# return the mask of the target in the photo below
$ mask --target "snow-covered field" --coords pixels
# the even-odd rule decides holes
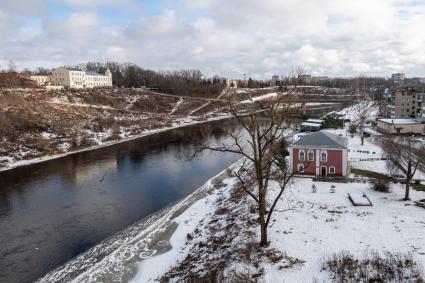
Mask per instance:
[[[422,208],[400,201],[403,196],[403,186],[394,184],[391,193],[380,193],[373,191],[368,183],[344,183],[314,182],[309,178],[296,178],[294,183],[286,193],[278,208],[269,231],[271,246],[291,257],[296,258],[305,262],[290,268],[282,268],[280,263],[264,262],[261,267],[265,269],[260,281],[265,282],[281,282],[282,278],[287,282],[312,282],[314,278],[320,282],[329,282],[331,275],[321,269],[321,265],[326,258],[334,253],[348,251],[354,255],[360,257],[369,251],[375,250],[380,252],[401,253],[411,252],[419,264],[425,269],[425,220],[422,216],[424,212]],[[214,209],[214,194],[219,194],[222,190],[217,190],[213,195],[196,203],[175,220],[179,226],[170,239],[171,250],[163,254],[145,259],[139,263],[137,276],[130,282],[154,282],[186,256],[189,251],[186,234],[194,234],[195,229],[202,223],[207,223]],[[347,197],[347,193],[358,196],[366,193],[373,203],[373,207],[353,207]],[[425,198],[425,192],[412,191],[412,199]],[[317,193],[312,191],[312,184],[316,185]],[[224,184],[232,184],[232,179],[228,179]],[[239,265],[240,270],[245,269]],[[330,187],[335,184],[335,188]]]
[[[270,230],[271,247],[291,257],[302,261],[303,263],[283,268],[280,262],[275,263],[265,260],[260,266],[261,271],[260,282],[267,282],[325,282],[329,282],[332,275],[322,269],[322,264],[330,255],[343,251],[347,251],[359,258],[373,251],[377,251],[383,254],[411,253],[420,267],[425,270],[425,220],[423,216],[425,211],[409,202],[400,201],[404,195],[404,186],[400,184],[391,184],[391,193],[381,193],[372,190],[368,182],[335,183],[314,181],[310,178],[296,178],[290,188],[285,194],[277,209]],[[173,248],[166,253],[142,260],[138,266],[138,272],[132,282],[155,282],[188,255],[191,246],[185,236],[195,231],[211,220],[211,205],[215,206],[213,196],[209,196],[209,200],[200,200],[187,210],[176,220],[179,226],[169,241]],[[354,167],[386,173],[385,161],[373,160],[382,156],[382,150],[367,139],[362,147],[359,137],[348,137],[350,150],[349,157]],[[373,207],[353,207],[347,197],[348,192],[354,197],[359,198],[365,193],[373,203]],[[255,273],[250,265],[243,266],[239,263],[228,263],[233,268],[237,264],[239,270]],[[425,199],[425,192],[411,191],[412,200]],[[231,185],[236,183],[234,179],[230,178],[225,181],[226,189],[231,191]],[[346,135],[345,130],[332,130],[337,134]],[[223,189],[214,191],[213,195],[222,193]],[[200,242],[206,239],[202,237],[194,241]],[[318,190],[312,191],[313,183]],[[259,237],[258,228],[256,230],[257,240]],[[272,195],[275,188],[271,185]]]

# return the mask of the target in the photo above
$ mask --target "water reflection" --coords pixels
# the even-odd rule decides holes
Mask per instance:
[[[236,156],[222,153],[204,152],[189,162],[184,158],[193,153],[194,146],[207,142],[218,143],[225,140],[218,130],[227,127],[238,130],[232,123],[219,122],[203,126],[195,126],[177,130],[89,152],[85,152],[50,161],[0,173],[0,282],[31,282],[107,237],[152,213],[188,195],[210,178],[236,160]]]

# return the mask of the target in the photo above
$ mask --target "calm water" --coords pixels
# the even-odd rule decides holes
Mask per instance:
[[[0,173],[0,282],[31,282],[39,278],[51,270],[98,243],[112,234],[186,196],[192,192],[214,175],[236,161],[237,156],[219,153],[204,152],[191,161],[187,161],[185,157],[193,153],[194,144],[206,142],[219,142],[223,140],[219,134],[211,134],[205,137],[203,133],[214,133],[217,126],[223,127],[223,122],[210,125],[189,127],[90,152],[81,153],[47,162]]]

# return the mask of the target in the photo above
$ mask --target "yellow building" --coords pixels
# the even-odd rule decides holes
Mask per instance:
[[[44,75],[33,75],[29,77],[31,78],[30,79],[37,82],[37,86],[46,86],[50,81],[50,76]]]

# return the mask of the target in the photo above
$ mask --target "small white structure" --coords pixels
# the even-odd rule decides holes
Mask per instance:
[[[37,82],[37,86],[46,86],[51,81],[50,76],[46,75],[33,75],[29,77],[31,78],[30,79]]]
[[[414,119],[378,119],[377,122],[377,126],[379,130],[392,134],[425,134],[425,123],[422,123]]]
[[[52,84],[56,86],[62,86],[68,88],[83,88],[106,87],[112,87],[112,75],[109,69],[103,75],[95,72],[89,71],[84,71],[78,67],[74,67],[62,66],[52,71]]]

